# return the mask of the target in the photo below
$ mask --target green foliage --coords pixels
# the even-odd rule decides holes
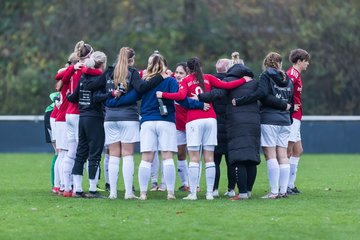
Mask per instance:
[[[287,57],[291,49],[300,47],[309,51],[312,55],[310,68],[303,75],[303,102],[305,114],[311,115],[326,114],[360,114],[360,104],[356,98],[360,94],[359,68],[355,67],[360,49],[359,2],[355,0],[342,1],[326,0],[318,1],[276,0],[272,1],[258,0],[225,0],[221,1],[209,0],[176,0],[164,1],[158,0],[130,1],[98,0],[22,1],[5,0],[0,3],[2,11],[0,18],[0,70],[2,74],[0,85],[0,99],[3,104],[0,108],[0,114],[42,114],[43,110],[48,104],[48,93],[52,92],[55,82],[53,78],[58,69],[62,67],[77,41],[82,40],[90,43],[94,48],[105,52],[108,56],[108,64],[114,62],[121,46],[132,46],[137,53],[136,64],[139,69],[145,69],[148,57],[156,48],[167,58],[170,67],[193,56],[202,58],[204,72],[213,73],[216,60],[221,57],[229,57],[232,52],[238,51],[245,61],[258,75],[261,71],[262,58],[270,51],[277,51],[284,56],[284,67],[290,67]]]

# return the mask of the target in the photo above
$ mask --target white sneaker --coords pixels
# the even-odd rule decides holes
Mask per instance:
[[[108,198],[112,200],[117,199],[117,194],[113,194],[111,192]]]
[[[207,192],[206,195],[206,200],[214,200],[213,193],[211,192]]]
[[[247,192],[248,198],[251,198],[252,194],[252,192],[250,191]]]
[[[214,190],[212,194],[214,198],[215,197],[219,197],[219,193],[217,188],[216,190]]]
[[[196,194],[190,193],[188,196],[183,198],[185,200],[197,200],[197,198]]]
[[[144,201],[147,200],[147,197],[146,193],[141,193],[139,199],[140,200]]]
[[[232,191],[227,191],[224,195],[230,198],[233,197],[235,197],[236,194],[234,190],[230,190]]]
[[[174,194],[175,193],[168,193],[167,198],[167,200],[175,200],[176,198]]]
[[[139,199],[139,197],[138,197],[133,194],[127,195],[125,193],[124,199],[126,200],[135,199]]]
[[[157,190],[162,192],[166,191],[166,185],[163,183],[162,182],[160,186]]]
[[[269,193],[264,196],[260,198],[264,199],[275,199],[279,198],[279,194],[275,194],[270,192],[271,193]]]

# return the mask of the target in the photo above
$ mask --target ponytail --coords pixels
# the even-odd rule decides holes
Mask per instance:
[[[265,58],[263,61],[263,68],[264,72],[267,68],[272,68],[276,69],[281,73],[283,77],[283,81],[287,80],[286,79],[286,75],[284,71],[285,70],[282,70],[280,66],[282,62],[282,58],[281,55],[275,52],[270,52]]]
[[[195,77],[196,80],[201,89],[202,89],[204,93],[206,91],[203,77],[203,73],[201,69],[201,64],[200,60],[196,57],[192,57],[194,58],[190,58],[187,62],[187,66],[189,69],[190,73],[194,73]]]
[[[135,55],[135,51],[132,48],[128,47],[122,47],[119,52],[117,62],[114,71],[114,83],[116,88],[120,83],[124,85],[125,89],[128,90],[127,82],[129,62],[134,60]]]

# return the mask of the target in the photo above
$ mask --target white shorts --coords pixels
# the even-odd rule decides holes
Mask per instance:
[[[293,119],[293,125],[292,123],[290,132],[289,141],[292,142],[296,142],[301,141],[301,132],[300,134],[301,121],[297,119]]]
[[[183,131],[177,130],[177,143],[178,147],[180,145],[185,145],[187,144],[186,137],[186,131]]]
[[[207,118],[205,119],[198,119],[190,122],[186,124],[186,136],[188,149],[192,151],[199,150],[200,150],[200,146],[203,146],[203,149],[211,151],[217,144],[217,123],[216,119],[212,118]]]
[[[74,141],[78,142],[79,140],[79,114],[66,114],[66,130],[68,142],[74,142]]]
[[[290,132],[290,126],[285,126],[271,125],[261,124],[261,146],[264,147],[274,147],[278,146],[287,148]]]
[[[107,145],[118,142],[127,143],[132,143],[139,142],[139,122],[137,121],[106,121],[105,123],[104,121],[105,137],[105,144]]]
[[[56,134],[55,132],[56,142],[56,147],[57,149],[68,150],[68,145],[66,129],[66,122],[58,121],[56,121],[55,124],[56,125],[55,128]]]
[[[177,141],[176,136],[177,136],[175,123],[166,121],[147,121],[141,124],[140,135],[140,152],[154,152],[158,150],[161,151],[166,151],[177,152]]]
[[[56,138],[55,134],[56,130],[55,118],[50,118],[51,134],[51,141],[54,142],[55,142]]]

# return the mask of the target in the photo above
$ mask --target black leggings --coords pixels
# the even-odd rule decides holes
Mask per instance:
[[[226,163],[227,167],[228,188],[228,190],[233,190],[235,187],[235,172],[232,170],[228,160],[228,154],[224,154]],[[216,170],[214,186],[214,190],[218,189],[219,185],[220,175],[220,165],[222,158],[222,156],[223,154],[214,154],[215,170]]]
[[[240,161],[242,162],[237,162],[232,165],[232,166],[239,191],[239,193],[246,193],[252,191],[253,186],[256,178],[257,172],[257,166],[255,162],[251,161]]]
[[[105,136],[103,124],[104,120],[102,118],[92,117],[80,117],[79,124],[79,142],[78,146],[74,165],[72,170],[72,174],[77,175],[83,175],[84,164],[88,158],[89,164],[89,179],[94,179],[99,165],[104,144]]]

